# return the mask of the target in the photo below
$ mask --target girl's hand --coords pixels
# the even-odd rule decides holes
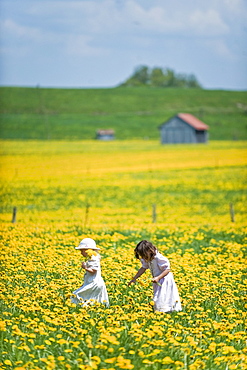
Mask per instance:
[[[128,283],[128,287],[129,286],[133,283],[136,283],[136,281],[137,280],[133,279]]]
[[[86,263],[84,262],[82,262],[81,266],[84,270],[86,267]]]
[[[152,282],[157,284],[157,285],[161,286],[161,284],[159,282],[160,279],[157,277],[156,277],[152,279]]]

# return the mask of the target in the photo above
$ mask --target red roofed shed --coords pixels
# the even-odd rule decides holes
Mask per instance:
[[[175,116],[162,124],[159,128],[161,133],[161,144],[174,143],[206,143],[208,140],[208,131],[209,127],[204,123],[191,114],[185,113],[180,113]]]
[[[114,140],[115,138],[115,131],[111,129],[100,129],[96,131],[96,139],[105,141]]]

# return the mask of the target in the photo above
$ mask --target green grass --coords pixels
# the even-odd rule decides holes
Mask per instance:
[[[247,113],[245,108],[247,99],[247,93],[243,91],[218,91],[197,89],[157,88],[120,88],[98,89],[57,89],[2,87],[0,91],[1,102],[0,115],[0,138],[5,139],[28,140],[32,139],[43,140],[71,140],[94,139],[96,130],[100,128],[110,128],[115,129],[117,139],[159,139],[159,133],[158,126],[179,112],[191,113],[210,126],[210,140],[247,140]]]

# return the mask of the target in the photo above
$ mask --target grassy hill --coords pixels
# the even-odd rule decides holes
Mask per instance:
[[[198,89],[156,88],[122,88],[96,89],[61,89],[0,87],[1,104],[0,111],[0,138],[5,139],[36,140],[76,140],[95,139],[95,130],[111,128],[115,129],[117,139],[140,139],[144,138],[159,139],[159,125],[174,115],[180,112],[191,113],[210,126],[210,140],[247,140],[247,92],[233,91],[218,91]]]

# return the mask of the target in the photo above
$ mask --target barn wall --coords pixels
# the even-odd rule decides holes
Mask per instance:
[[[174,117],[161,127],[161,143],[165,144],[172,143],[195,143],[197,142],[195,130],[190,126],[182,121],[177,117]]]
[[[208,135],[207,131],[196,131],[196,135],[197,143],[206,143],[208,140]]]
[[[116,138],[112,135],[107,135],[107,134],[105,135],[97,135],[97,139],[99,140],[108,141],[113,140]]]

